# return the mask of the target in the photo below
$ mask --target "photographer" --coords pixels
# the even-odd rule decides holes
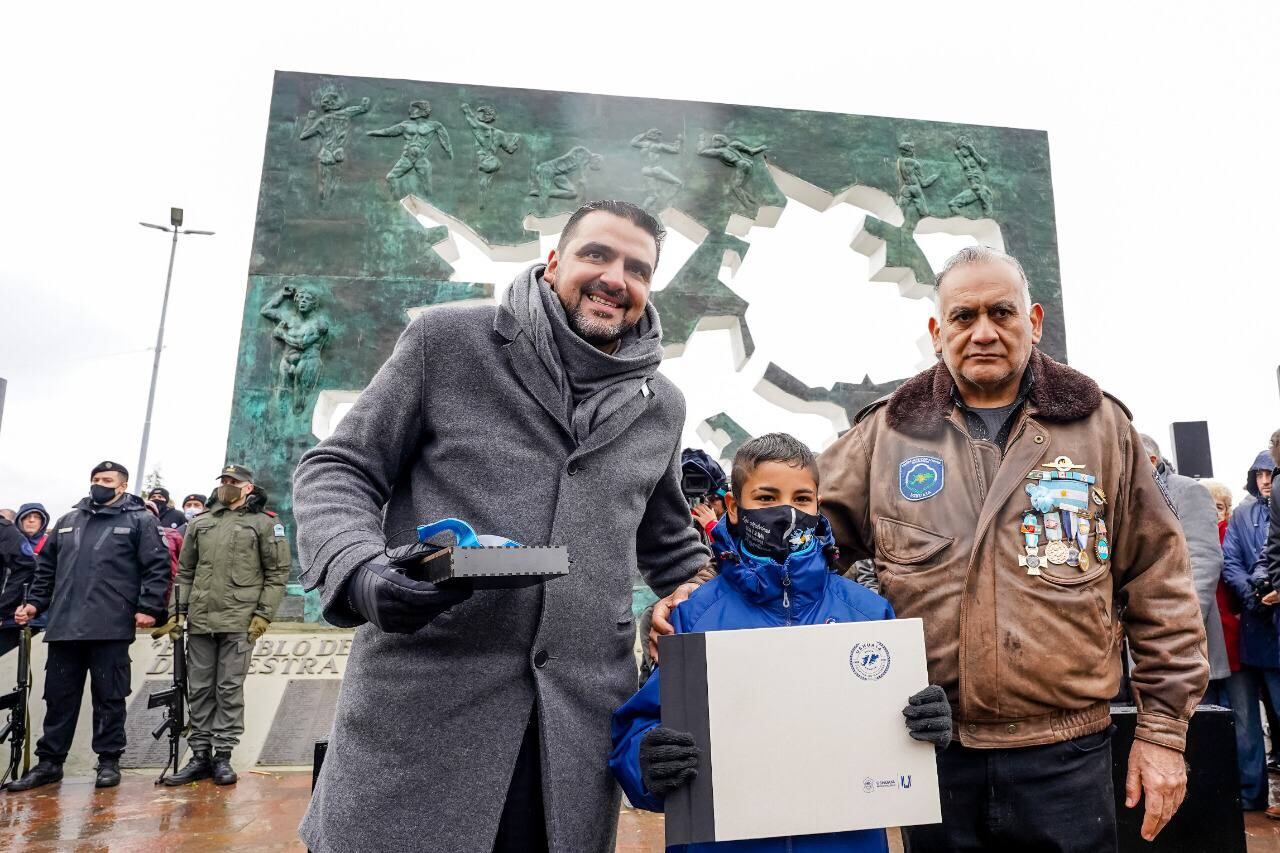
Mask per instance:
[[[681,489],[692,516],[692,526],[696,529],[703,544],[711,547],[711,531],[725,512],[724,496],[729,492],[729,481],[720,465],[705,451],[687,447],[681,454]],[[652,673],[656,656],[650,634],[654,605],[650,604],[640,615],[637,625],[641,648],[639,684],[643,685]],[[709,566],[705,580],[712,576]]]
[[[1267,789],[1264,741],[1258,705],[1265,692],[1273,706],[1280,706],[1280,647],[1274,603],[1277,597],[1272,591],[1262,558],[1269,522],[1269,502],[1272,486],[1273,459],[1265,450],[1257,458],[1249,471],[1245,487],[1250,495],[1232,513],[1223,544],[1224,560],[1223,579],[1243,605],[1240,621],[1240,672],[1230,680],[1236,683],[1230,699],[1239,716],[1236,724],[1241,727],[1239,757],[1245,809],[1258,809],[1266,807]],[[1267,816],[1280,820],[1280,807],[1267,808]]]
[[[728,490],[728,479],[719,464],[706,452],[687,447],[681,454],[681,487],[703,542],[709,543],[710,530],[725,512],[724,496]]]

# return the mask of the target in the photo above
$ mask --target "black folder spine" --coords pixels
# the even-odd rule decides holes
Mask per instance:
[[[663,726],[690,733],[701,752],[697,777],[692,783],[669,794],[664,803],[667,846],[715,841],[714,795],[711,756],[711,729],[707,677],[706,635],[701,632],[661,638],[659,659],[661,663],[660,697]]]

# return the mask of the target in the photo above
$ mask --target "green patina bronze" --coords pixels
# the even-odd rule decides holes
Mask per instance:
[[[991,219],[999,226],[1006,250],[1023,261],[1035,299],[1047,306],[1043,349],[1063,360],[1065,351],[1048,144],[1044,132],[796,110],[397,80],[277,73],[272,96],[227,455],[256,469],[291,531],[291,473],[301,454],[315,442],[316,405],[325,392],[359,392],[389,354],[412,309],[455,300],[493,297],[493,283],[452,282],[453,269],[434,249],[448,238],[446,227],[425,228],[409,208],[457,222],[502,257],[537,257],[538,226],[551,233],[578,204],[589,198],[621,198],[643,205],[701,243],[667,287],[655,295],[668,346],[680,347],[697,328],[737,323],[745,359],[754,349],[743,300],[718,277],[726,260],[749,264],[747,226],[772,224],[788,200],[780,184],[811,205],[847,197],[870,209],[858,249],[870,253],[883,244],[883,263],[872,278],[924,284],[934,275],[914,236],[922,230],[966,232],[970,220]],[[831,390],[808,388],[779,368],[770,370],[777,385],[798,399],[850,408],[900,382],[837,383]],[[722,412],[715,428],[740,427]]]

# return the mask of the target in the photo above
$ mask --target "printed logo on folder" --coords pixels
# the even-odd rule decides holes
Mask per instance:
[[[890,665],[890,655],[886,646],[882,642],[861,642],[852,648],[849,659],[850,666],[854,674],[862,680],[879,680],[888,672]]]

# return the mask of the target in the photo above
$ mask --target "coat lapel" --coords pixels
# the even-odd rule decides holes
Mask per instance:
[[[1028,415],[1021,418],[1021,422],[1010,435],[1007,449],[997,474],[989,489],[978,520],[975,541],[975,553],[989,526],[995,518],[1005,507],[1011,495],[1026,483],[1027,474],[1036,467],[1045,456],[1049,444],[1048,433]],[[1034,439],[1034,435],[1045,435],[1045,442],[1037,444]]]
[[[504,346],[513,373],[517,380],[548,414],[566,436],[572,439],[572,434],[560,391],[555,385],[529,339],[526,335],[521,334]]]

